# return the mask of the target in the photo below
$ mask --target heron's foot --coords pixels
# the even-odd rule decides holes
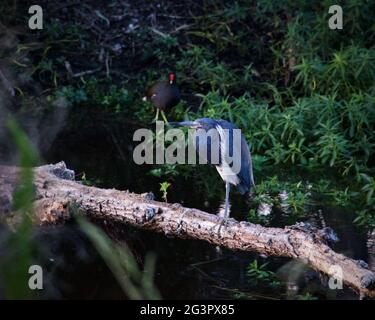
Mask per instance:
[[[183,220],[184,217],[188,210],[186,208],[181,215],[180,219],[179,219],[177,228],[177,232],[180,233],[182,232]]]
[[[226,228],[228,223],[229,218],[223,218],[219,223],[214,226],[213,226],[211,230],[212,230],[213,232],[216,227],[218,228],[217,231],[217,235],[220,239],[221,237],[221,232],[222,228]]]
[[[220,222],[218,230],[218,235],[221,236],[221,229],[223,228],[225,229],[227,227],[228,223],[228,218],[225,218]]]

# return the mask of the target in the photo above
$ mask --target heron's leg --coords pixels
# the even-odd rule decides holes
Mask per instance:
[[[168,124],[169,123],[167,119],[163,110],[161,110],[161,113],[162,117],[166,124]]]
[[[226,182],[226,193],[225,204],[224,219],[228,219],[229,217],[229,199],[230,187],[230,183],[228,182]]]
[[[178,224],[177,232],[179,232],[177,233],[181,232],[182,229],[183,219],[185,215],[189,210],[190,209],[185,209],[180,217]]]
[[[225,206],[224,215],[223,219],[220,223],[218,230],[218,234],[220,235],[221,228],[222,228],[224,224],[225,226],[229,217],[229,201],[230,187],[230,183],[228,182],[226,182],[226,189]]]

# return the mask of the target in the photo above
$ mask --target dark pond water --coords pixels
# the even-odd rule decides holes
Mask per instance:
[[[140,261],[146,252],[155,252],[157,256],[157,268],[155,280],[163,298],[176,299],[221,299],[233,298],[239,292],[245,292],[248,299],[278,299],[293,298],[297,294],[302,295],[307,292],[320,299],[357,299],[356,295],[349,289],[335,291],[327,289],[324,278],[302,264],[288,259],[260,257],[254,254],[224,250],[218,252],[216,248],[200,241],[171,239],[159,234],[124,227],[126,241]],[[66,129],[61,131],[50,148],[43,155],[45,162],[52,163],[64,160],[69,168],[75,170],[79,179],[83,174],[96,185],[141,193],[152,191],[156,196],[157,200],[161,200],[159,183],[164,180],[149,175],[150,167],[134,165],[132,158],[132,144],[131,140],[135,127],[123,125],[100,126],[93,124],[77,132]],[[55,295],[64,298],[126,298],[105,265],[75,226],[67,227],[47,231],[44,236],[55,242],[54,254],[61,257],[53,260],[56,266]],[[353,224],[353,215],[340,209],[323,207],[322,210],[326,223],[336,231],[340,239],[334,249],[356,258],[367,259],[365,238]],[[216,213],[224,195],[224,184],[222,194],[208,201],[194,179],[174,178],[172,190],[168,195],[169,202],[179,202],[186,206],[199,208],[209,212]],[[267,270],[275,271],[278,276],[289,284],[289,292],[285,287],[275,288],[266,283],[256,282],[246,275],[247,267],[255,258],[260,264],[268,262]],[[244,219],[243,213],[248,211],[247,205],[240,196],[235,194],[231,196],[232,204],[232,215],[238,219]],[[216,170],[212,168],[212,174],[216,174]]]

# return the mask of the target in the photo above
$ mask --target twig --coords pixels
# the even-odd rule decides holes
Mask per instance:
[[[69,61],[66,60],[64,63],[64,65],[70,76],[74,76],[74,73],[72,71],[71,65]]]
[[[169,35],[162,32],[154,28],[151,28],[151,32],[152,31],[158,35],[164,38],[170,37],[169,36]]]
[[[98,68],[91,70],[84,71],[74,74],[73,73],[73,77],[80,77],[86,75],[92,74],[99,71],[100,69],[101,71],[101,67],[98,67]]]
[[[106,71],[106,75],[108,79],[110,76],[109,60],[109,54],[107,50],[106,54],[105,63]]]
[[[10,94],[11,96],[15,96],[15,91],[14,89],[8,80],[3,73],[1,69],[0,70],[0,78],[5,88]]]
[[[185,29],[189,29],[191,27],[195,25],[196,24],[186,24],[182,25],[178,27],[170,33],[173,34],[178,33],[180,31]]]
[[[234,293],[242,293],[250,297],[255,297],[263,299],[274,300],[280,300],[280,299],[268,296],[257,294],[259,293],[245,292],[241,292],[240,290],[236,289],[225,288],[223,287],[213,285],[215,288]]]
[[[189,17],[179,16],[175,15],[161,14],[157,14],[157,16],[162,17],[164,17],[174,19],[189,19]]]
[[[125,162],[126,162],[126,157],[117,139],[110,128],[106,126],[106,128],[108,131],[111,137],[114,144],[120,155],[121,159]]]
[[[202,261],[195,263],[189,265],[193,267],[194,267],[206,264],[210,264],[211,263],[221,261],[226,259],[223,257],[219,258],[217,258],[210,260],[206,261]]]

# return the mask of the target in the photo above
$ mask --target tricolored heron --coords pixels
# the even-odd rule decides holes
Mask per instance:
[[[157,81],[147,89],[146,97],[143,97],[143,101],[150,101],[156,108],[156,116],[154,121],[157,121],[159,117],[159,110],[164,120],[167,124],[168,122],[164,112],[172,108],[178,104],[181,99],[180,92],[176,83],[176,78],[175,74],[171,72],[169,75],[169,81]]]
[[[253,175],[251,154],[248,145],[244,136],[238,128],[233,124],[224,120],[215,120],[208,118],[202,118],[192,121],[174,122],[170,125],[181,126],[186,126],[195,129],[193,139],[195,150],[200,157],[206,158],[206,163],[215,165],[218,172],[225,183],[226,189],[224,217],[224,223],[229,217],[229,200],[230,186],[233,184],[242,195],[249,192],[251,187],[255,186]],[[206,134],[211,130],[218,134],[211,136]],[[213,155],[216,151],[218,155],[218,159],[214,159]],[[234,168],[234,162],[236,162],[241,166]],[[239,130],[235,135],[235,129]],[[230,159],[232,159],[232,163],[228,163]],[[202,149],[202,144],[206,144]],[[218,140],[214,141],[216,136]]]

